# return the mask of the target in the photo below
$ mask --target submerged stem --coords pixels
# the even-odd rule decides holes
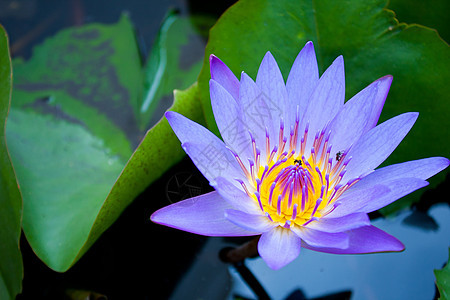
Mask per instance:
[[[222,261],[229,263],[235,263],[243,261],[247,258],[250,258],[258,256],[257,246],[260,236],[258,236],[253,239],[247,242],[236,248],[226,247],[221,250],[219,255]]]

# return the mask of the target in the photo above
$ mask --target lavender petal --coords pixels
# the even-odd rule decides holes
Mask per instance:
[[[262,61],[257,74],[256,83],[260,90],[266,97],[266,103],[271,107],[272,119],[277,121],[282,117],[284,117],[284,113],[286,109],[287,99],[287,92],[283,77],[279,68],[274,58],[270,52],[267,52]],[[276,132],[271,132],[272,135]]]
[[[409,131],[418,117],[418,113],[405,113],[403,114],[392,118],[377,126],[362,136],[350,150],[347,156],[352,158],[347,166],[347,171],[342,180],[343,182],[369,172],[373,170],[385,160],[394,150],[403,139]]]
[[[270,102],[271,100],[263,94],[252,79],[247,74],[243,73],[241,74],[240,93],[241,110],[243,113],[243,117],[244,123],[248,126],[248,130],[252,133],[256,141],[256,145],[260,150],[264,150],[266,146],[266,137],[265,133],[267,128],[272,137],[277,136],[274,134],[277,122],[272,119],[272,115],[277,115],[278,113],[272,106]],[[261,158],[265,158],[266,151],[261,151]]]
[[[260,255],[270,268],[277,270],[293,261],[299,255],[301,247],[301,239],[288,229],[284,228],[278,226],[269,231],[262,234],[258,244],[258,251]]]
[[[395,179],[388,182],[384,182],[383,185],[389,188],[391,190],[385,194],[375,198],[362,207],[358,209],[359,212],[363,212],[368,213],[379,209],[386,206],[402,197],[411,193],[423,187],[428,185],[428,182],[421,179],[413,178],[403,178],[399,179]]]
[[[236,225],[245,229],[249,231],[260,233],[266,232],[279,225],[273,222],[272,222],[265,216],[261,214],[256,215],[254,214],[249,214],[239,210],[229,209],[225,211],[225,216],[228,220]]]
[[[334,218],[330,218],[324,217],[310,223],[305,227],[324,232],[335,233],[342,232],[361,227],[370,225],[370,221],[366,213],[354,213],[342,217]]]
[[[344,192],[338,200],[338,204],[336,208],[325,216],[328,218],[339,218],[357,212],[361,212],[362,208],[368,204],[390,193],[391,191],[389,187],[384,185],[376,185],[366,189],[358,189],[350,188],[348,191]]]
[[[332,133],[330,137],[330,144],[333,145],[331,152],[336,153],[340,151],[344,151],[357,141],[362,135],[374,127],[377,121],[392,81],[392,76],[386,76],[377,80],[361,91],[347,102],[333,120],[330,125],[330,129]]]
[[[184,149],[190,149],[188,154],[202,173],[210,182],[214,182],[214,179],[219,176],[229,176],[233,178],[241,178],[243,175],[240,167],[235,158],[220,139],[204,127],[175,112],[167,112],[165,115],[170,125],[181,142]]]
[[[287,128],[294,124],[296,116],[296,108],[299,107],[300,121],[309,103],[310,97],[316,86],[319,80],[319,75],[316,57],[313,44],[312,42],[307,42],[296,58],[293,64],[286,82],[286,87],[288,95],[288,104],[286,105],[287,109],[285,111],[285,121],[287,125]]]
[[[151,221],[163,225],[201,235],[210,236],[247,236],[256,235],[256,233],[248,231],[232,223],[225,218],[224,210],[233,208],[216,192],[210,192],[210,193],[178,202],[162,208],[152,214]]]
[[[363,188],[391,181],[395,179],[408,178],[416,178],[425,180],[436,174],[449,166],[450,162],[447,158],[441,157],[432,157],[391,165],[378,169],[371,173],[355,184],[354,188]]]
[[[243,157],[251,157],[252,152],[251,141],[242,116],[242,112],[240,107],[230,94],[218,83],[214,80],[210,79],[210,85],[211,103],[216,122],[222,137],[227,145],[229,147],[239,155]]]
[[[218,58],[214,55],[210,55],[210,67],[211,79],[216,81],[227,90],[236,101],[239,99],[239,81],[230,69]]]
[[[404,251],[404,245],[399,240],[374,226],[365,226],[347,232],[349,239],[349,245],[346,249],[342,249],[326,247],[318,247],[302,243],[302,247],[321,252],[337,254],[357,254],[368,253]]]
[[[344,104],[345,92],[345,83],[344,64],[342,56],[339,56],[320,78],[316,87],[310,98],[308,106],[302,120],[300,127],[302,133],[307,124],[309,124],[309,131],[311,133],[306,144],[306,149],[310,149],[317,131],[322,130],[326,123],[332,120],[340,110]]]
[[[247,195],[240,184],[236,180],[233,184],[225,178],[219,176],[216,180],[216,184],[213,186],[218,193],[225,199],[235,208],[241,210],[250,214],[257,214],[261,211],[258,204],[251,198]]]
[[[291,228],[292,231],[305,242],[309,245],[316,247],[324,247],[344,249],[348,247],[349,243],[349,238],[347,234],[341,232],[335,233],[331,233],[317,230],[305,227],[296,226]]]

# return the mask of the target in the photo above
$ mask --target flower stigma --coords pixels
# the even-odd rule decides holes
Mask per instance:
[[[284,137],[285,131],[283,119],[280,120],[279,135],[274,146],[267,130],[266,129],[265,157],[261,158],[261,151],[256,145],[253,135],[249,132],[254,157],[250,160],[248,169],[239,156],[232,151],[248,180],[248,186],[243,180],[238,180],[244,190],[259,206],[261,210],[267,218],[285,228],[290,228],[294,226],[304,226],[332,212],[341,203],[337,200],[343,193],[361,179],[359,177],[349,180],[344,184],[340,183],[346,171],[346,167],[352,158],[347,156],[348,150],[331,154],[332,145],[329,143],[331,132],[326,124],[323,130],[317,132],[310,150],[306,151],[306,144],[308,133],[308,123],[302,135],[298,136],[299,128],[298,112],[295,124],[291,130],[288,138]]]

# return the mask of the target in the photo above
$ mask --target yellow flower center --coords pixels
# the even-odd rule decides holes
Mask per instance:
[[[256,146],[255,140],[252,136],[253,159],[249,161],[249,168],[245,167],[237,154],[233,153],[247,177],[249,184],[239,181],[244,189],[251,198],[258,203],[261,210],[272,222],[276,222],[281,226],[288,228],[292,226],[303,226],[329,213],[339,204],[337,200],[343,192],[359,180],[359,178],[353,179],[344,184],[340,184],[345,172],[345,168],[351,158],[346,158],[347,152],[339,151],[332,156],[329,141],[330,133],[325,129],[316,133],[308,159],[305,158],[305,147],[308,134],[308,124],[298,143],[298,118],[295,125],[291,131],[289,140],[283,136],[284,127],[281,121],[278,145],[271,148],[269,136],[266,132],[266,154],[261,164],[261,152]]]

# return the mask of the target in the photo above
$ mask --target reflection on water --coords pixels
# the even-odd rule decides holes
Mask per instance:
[[[276,299],[282,299],[295,289],[300,288],[308,298],[345,290],[352,290],[352,299],[433,299],[435,292],[435,279],[433,270],[441,268],[448,258],[448,252],[450,232],[450,207],[445,204],[439,204],[429,209],[429,216],[433,218],[438,226],[436,230],[432,231],[416,227],[405,225],[402,221],[410,215],[410,211],[404,212],[396,217],[388,219],[376,219],[373,224],[398,238],[405,244],[406,250],[400,253],[385,253],[365,255],[337,255],[320,253],[304,249],[297,260],[279,271],[270,270],[260,258],[248,262],[248,266],[260,280],[270,295]]]
[[[432,206],[428,213],[437,226],[432,229],[410,225],[403,221],[411,215],[411,211],[404,212],[395,217],[386,219],[380,218],[371,223],[398,238],[406,245],[406,251],[399,253],[385,253],[362,255],[337,255],[321,253],[303,249],[299,257],[292,263],[277,271],[272,270],[259,258],[247,260],[246,264],[273,299],[285,299],[289,296],[304,294],[307,300],[333,294],[338,297],[332,299],[347,299],[349,290],[353,299],[431,299],[435,296],[434,269],[440,269],[447,260],[450,234],[450,208],[446,203]],[[170,299],[232,299],[236,295],[255,300],[255,295],[241,278],[234,268],[221,262],[218,257],[219,250],[228,244],[224,238],[210,238],[190,269],[179,283]]]

